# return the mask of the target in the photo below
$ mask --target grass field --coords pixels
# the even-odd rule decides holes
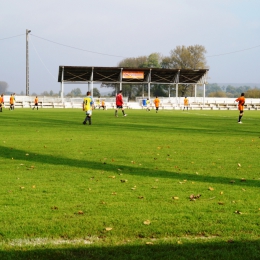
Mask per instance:
[[[260,259],[260,165],[259,161],[260,145],[260,111],[246,111],[241,124],[237,124],[238,111],[160,111],[157,115],[155,111],[135,110],[127,110],[128,116],[115,118],[113,110],[94,110],[91,126],[82,124],[85,116],[81,110],[74,109],[44,109],[40,110],[18,109],[11,111],[5,109],[0,115],[0,165],[1,171],[0,194],[0,259],[210,259]]]

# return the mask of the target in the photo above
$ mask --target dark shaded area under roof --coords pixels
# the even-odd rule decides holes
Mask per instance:
[[[204,84],[206,81],[206,76],[209,69],[200,69],[196,70],[186,69],[169,69],[153,68],[149,68],[109,67],[97,67],[75,66],[59,66],[58,82],[69,83],[97,82],[106,83],[141,83],[164,84]],[[137,72],[141,71],[144,73],[144,77],[141,79],[133,79],[135,78],[127,79],[122,77],[122,71],[128,71]]]

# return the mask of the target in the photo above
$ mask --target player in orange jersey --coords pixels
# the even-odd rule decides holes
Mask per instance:
[[[156,109],[156,113],[158,113],[158,112],[160,101],[157,95],[156,98],[154,100],[155,107]]]
[[[5,95],[1,94],[0,99],[0,112],[2,112],[2,109],[4,105],[4,96]]]
[[[186,107],[188,111],[188,107],[189,101],[187,97],[185,97],[184,99],[184,103],[183,112],[185,110],[185,106]]]
[[[34,101],[34,105],[33,110],[34,110],[36,106],[38,111],[38,97],[36,96]]]
[[[15,99],[13,95],[14,94],[11,94],[10,99],[10,106],[9,110],[14,110],[14,103]]]
[[[244,109],[245,100],[244,93],[241,93],[241,96],[234,101],[237,102],[238,102],[238,110],[240,111],[238,121],[238,123],[242,124],[240,123],[242,123],[241,119],[243,115]]]

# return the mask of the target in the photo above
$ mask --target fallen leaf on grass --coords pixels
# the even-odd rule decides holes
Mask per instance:
[[[241,164],[240,163],[236,164],[239,166],[237,167],[241,167]]]
[[[143,199],[144,197],[143,196],[139,196],[138,199]],[[260,210],[260,209],[259,208],[259,210]]]
[[[182,242],[181,241],[177,241],[177,244],[182,244]]]
[[[123,179],[119,181],[121,181],[121,183],[124,183],[128,181],[129,180]]]
[[[20,187],[20,189],[24,189],[26,187],[21,186],[23,187]]]
[[[246,189],[242,188],[242,191],[246,191]]]
[[[78,214],[84,214],[83,211],[78,211]]]
[[[153,242],[146,242],[146,245],[153,245]]]
[[[34,186],[33,184],[32,188],[36,188],[35,184]]]
[[[58,210],[58,207],[56,206],[51,207],[52,210]]]
[[[26,156],[29,156],[28,152],[27,154],[26,152]]]
[[[115,179],[116,176],[111,176],[107,177],[110,178]]]
[[[215,189],[213,187],[209,187],[208,190],[213,191]]]
[[[245,182],[247,180],[245,178],[241,178],[241,182]]]
[[[242,212],[241,212],[238,210],[233,213],[239,214],[242,214]]]
[[[108,227],[106,227],[105,229],[106,231],[110,231],[114,228]]]
[[[173,200],[178,200],[180,198],[175,196],[171,198],[175,199]]]
[[[230,180],[230,183],[235,183],[235,180]]]
[[[201,194],[196,195],[192,194],[189,196],[190,200],[192,200],[199,199],[201,196]]]
[[[224,202],[219,201],[218,204],[220,205],[224,205]]]
[[[223,195],[223,191],[222,192],[221,190],[220,195]]]
[[[150,220],[146,220],[142,223],[145,225],[150,225],[151,224]]]
[[[117,193],[115,192],[110,193],[113,195],[117,195]]]

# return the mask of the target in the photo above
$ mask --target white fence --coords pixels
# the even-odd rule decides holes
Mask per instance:
[[[229,98],[189,97],[189,109],[207,109],[214,110],[227,109],[225,110],[237,109],[237,103],[235,102],[235,98]],[[68,97],[62,99],[57,97],[52,97],[38,96],[39,100],[39,108],[82,108],[83,97],[67,98]],[[174,109],[178,110],[183,108],[183,97],[159,97],[160,101],[160,109]],[[31,108],[34,106],[34,102],[35,96],[15,96],[15,108]],[[147,98],[137,97],[135,102],[128,102],[126,98],[124,98],[125,107],[131,109],[144,109],[145,107],[144,103]],[[246,98],[245,110],[260,110],[260,99]],[[101,96],[100,101],[104,100],[107,109],[115,109],[115,97],[110,97],[102,98]],[[5,104],[5,108],[9,108],[10,104],[9,103],[10,96],[6,95],[4,98]],[[154,107],[153,102],[154,98],[151,98],[150,102],[152,110]]]

